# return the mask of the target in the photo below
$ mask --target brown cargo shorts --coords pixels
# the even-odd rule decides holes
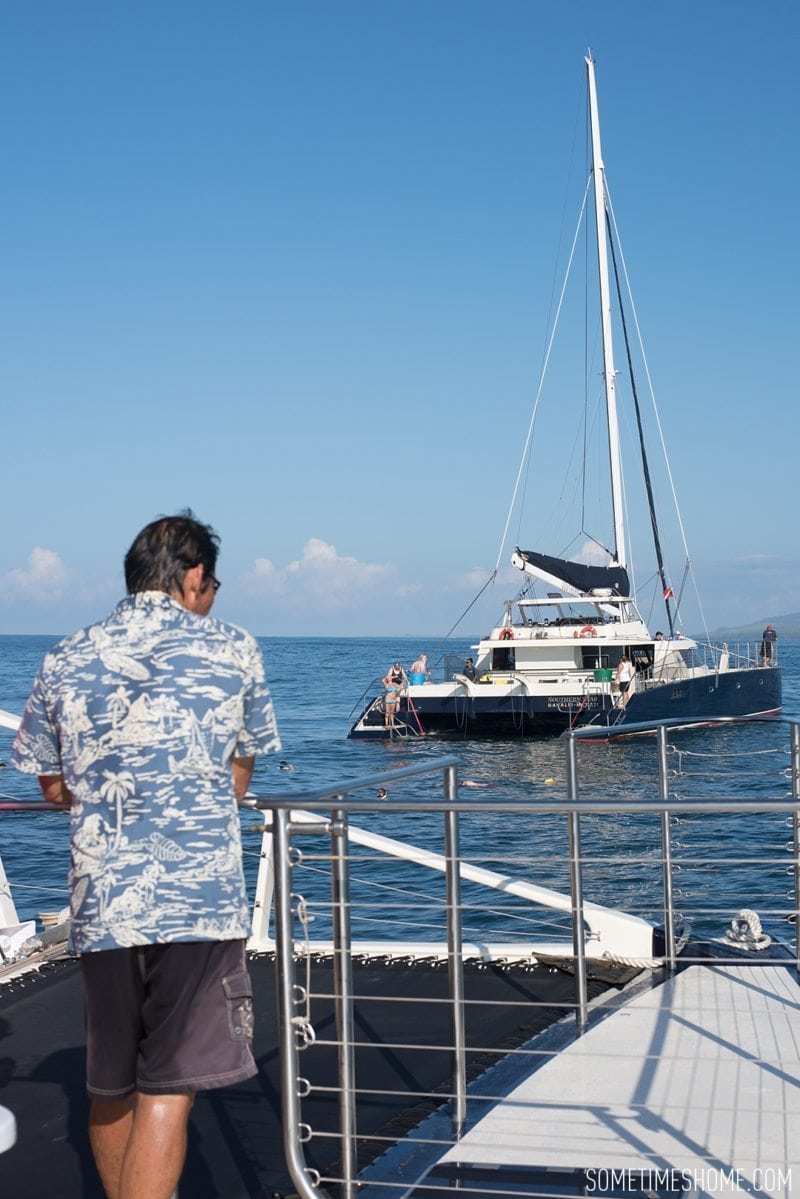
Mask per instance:
[[[258,1072],[251,1052],[253,1025],[252,988],[245,961],[244,940],[217,942],[187,942],[108,950],[82,954],[81,961],[86,1003],[87,1043],[87,1091],[93,1099],[119,1099],[137,1091],[149,1094],[182,1094],[226,1086],[248,1079]]]

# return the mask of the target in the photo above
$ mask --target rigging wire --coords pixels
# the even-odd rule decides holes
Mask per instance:
[[[529,453],[532,437],[553,345],[563,305],[567,284],[571,270],[578,238],[591,182],[591,176],[587,181],[561,290],[554,322],[548,341],[530,420],[506,520],[504,526],[494,571],[495,576],[500,566],[510,523],[517,500],[526,460]]]
[[[623,303],[614,237],[608,213],[608,206],[605,212],[609,238],[609,245],[617,292],[621,323],[627,359],[637,428],[642,466],[658,570],[661,581],[670,636],[674,635],[675,629],[672,609],[669,600],[672,590],[668,587],[665,570],[651,477],[644,439],[644,433],[634,371],[627,325]]]
[[[548,351],[547,330],[551,328],[555,303],[558,264],[561,258],[569,197],[572,189],[573,169],[576,155],[575,150],[584,102],[584,95],[582,90],[577,103],[569,160],[569,167],[565,184],[560,223],[546,323],[542,349],[542,376],[545,370]],[[519,505],[519,517],[517,525],[517,544],[520,543],[523,517],[526,503],[530,461],[530,450],[525,471],[521,501]]]
[[[453,634],[455,630],[484,592],[494,581],[498,572],[497,565],[494,570],[480,589],[450,628],[440,639],[438,644],[432,652],[431,656],[435,658],[437,665],[444,658],[445,646],[447,642]]]
[[[645,349],[621,240],[615,217],[610,191],[606,182],[607,211],[614,228],[614,234],[619,252],[622,271],[629,300],[640,353],[641,355],[660,443],[686,561],[687,572],[691,577],[702,624],[706,639],[710,637],[702,601],[691,566],[691,561],[685,529],[679,505],[653,384]],[[676,611],[680,615],[680,605],[676,598]]]

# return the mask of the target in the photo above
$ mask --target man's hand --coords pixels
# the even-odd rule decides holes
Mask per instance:
[[[66,808],[71,806],[73,797],[67,787],[63,775],[39,775],[38,780],[45,801]]]
[[[246,795],[253,773],[255,762],[255,756],[240,758],[232,758],[231,763],[235,796],[238,802]]]

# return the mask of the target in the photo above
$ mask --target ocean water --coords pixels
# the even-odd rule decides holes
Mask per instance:
[[[534,799],[554,800],[565,794],[564,745],[554,738],[501,741],[428,738],[383,745],[347,740],[350,717],[365,691],[398,657],[406,666],[423,650],[436,662],[437,644],[405,639],[265,638],[261,640],[283,741],[282,758],[293,770],[281,770],[277,758],[259,759],[252,788],[260,796],[330,787],[377,771],[456,755],[461,779],[478,785],[460,791],[472,810],[462,819],[462,853],[468,860],[565,892],[569,885],[565,818],[513,812],[514,805]],[[788,941],[794,932],[786,917],[792,906],[791,827],[786,815],[685,816],[673,819],[676,890],[680,910],[700,932],[717,936],[742,905],[758,910],[768,931]],[[789,796],[789,724],[747,724],[670,735],[670,791],[677,799],[715,796],[781,799]],[[661,854],[657,817],[623,812],[620,816],[586,817],[581,824],[585,898],[660,919]],[[362,851],[353,873],[353,930],[358,937],[439,936],[443,926],[443,897],[440,877]],[[61,813],[0,813],[0,850],[21,919],[66,903],[67,818]],[[621,800],[658,796],[656,747],[653,737],[578,748],[581,797]],[[465,935],[503,940],[564,933],[563,917],[537,913],[499,892],[465,888]],[[387,797],[361,823],[370,830],[436,850],[443,846],[440,816],[392,812],[392,799],[428,799],[441,794],[440,776],[391,785]],[[0,641],[0,708],[21,712],[41,656],[56,638],[1,636]],[[296,886],[316,904],[315,936],[326,936],[328,855],[316,844],[304,852]],[[785,716],[800,720],[800,641],[780,644]],[[0,794],[18,800],[39,799],[37,782],[8,767],[0,771]],[[257,816],[242,815],[247,881],[255,883],[261,836],[249,831]],[[0,729],[0,760],[10,761],[12,734]],[[477,810],[489,801],[511,806],[507,815]],[[468,654],[473,641],[451,641],[447,653]]]

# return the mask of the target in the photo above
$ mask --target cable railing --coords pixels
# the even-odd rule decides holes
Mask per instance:
[[[798,951],[779,942],[796,927],[800,880],[800,724],[774,721],[788,732],[788,742],[764,752],[769,784],[760,792],[737,773],[738,795],[725,794],[724,758],[676,742],[681,733],[664,725],[654,727],[652,781],[642,797],[583,796],[582,754],[594,752],[572,733],[565,738],[565,793],[557,797],[515,802],[459,797],[458,759],[441,758],[314,791],[245,801],[266,814],[253,945],[275,951],[277,961],[285,1153],[300,1196],[316,1199],[331,1185],[349,1199],[368,1182],[366,1195],[410,1194],[408,1177],[452,1157],[463,1138],[504,1104],[509,1128],[516,1119],[508,1089],[556,1062],[571,1042],[589,1045],[601,1019],[618,1004],[622,986],[641,1010],[664,1014],[668,992],[693,965],[746,993],[766,991],[747,971],[800,972]],[[665,1059],[659,1049],[598,1048],[592,1065],[650,1070]],[[303,1108],[326,1100],[337,1107],[337,1118],[316,1129]],[[403,847],[378,830],[388,817],[423,845]],[[694,996],[679,1017],[698,1027],[707,1015],[708,1000]],[[757,1051],[771,1072],[786,1072],[778,1043]],[[553,1118],[560,1106],[548,1096],[533,1101],[529,1118]],[[313,1061],[320,1055],[337,1063],[335,1081],[322,1076]],[[380,801],[369,794],[389,787],[415,797]],[[708,1101],[718,1111],[730,1099],[723,1086]],[[710,779],[711,796],[683,792]],[[629,1101],[630,1110],[650,1120],[648,1105]],[[274,941],[267,927],[274,884]],[[433,1195],[440,1186],[431,1175],[422,1194]],[[410,881],[410,870],[427,872],[428,882]],[[322,984],[317,977],[323,963],[332,964]],[[371,936],[359,939],[362,919]]]
[[[409,1180],[425,1159],[425,1196],[447,1189],[445,1168],[463,1191],[471,1180],[454,1157],[498,1110],[511,1128],[521,1112],[530,1126],[556,1122],[550,1145],[539,1146],[540,1162],[560,1143],[562,1122],[600,1119],[591,1090],[567,1103],[546,1090],[521,1099],[519,1088],[562,1067],[573,1044],[583,1046],[577,1069],[613,1076],[639,1071],[641,1083],[625,1100],[641,1139],[654,1120],[651,1098],[642,1099],[642,1079],[667,1068],[677,1072],[694,1059],[686,1044],[667,1051],[652,1029],[644,1043],[596,1044],[593,1035],[624,995],[638,1017],[664,1027],[704,1027],[713,1003],[700,991],[674,1007],[671,992],[694,966],[735,991],[712,1002],[736,1014],[734,1026],[709,1033],[699,1053],[740,1037],[743,1019],[799,965],[795,941],[800,875],[800,724],[774,720],[764,724],[687,734],[661,723],[650,738],[615,748],[613,769],[604,774],[608,753],[572,734],[565,739],[563,785],[544,798],[504,799],[461,790],[457,757],[440,757],[319,789],[248,799],[243,806],[264,815],[251,948],[275,953],[277,964],[285,1150],[299,1194],[314,1199],[333,1186],[347,1198],[410,1194]],[[791,1045],[776,1023],[771,1035],[737,1053],[776,1080],[795,1077]],[[737,1107],[721,1081],[709,1085],[708,1120]],[[634,757],[653,761],[624,793],[611,787]],[[783,999],[793,1022],[799,997],[791,991]],[[543,1176],[534,1193],[545,1194],[556,1184]],[[650,1148],[641,1160],[656,1163],[661,1149]],[[503,1173],[494,1174],[494,1193],[503,1193]],[[780,1108],[762,1111],[767,1124]]]

